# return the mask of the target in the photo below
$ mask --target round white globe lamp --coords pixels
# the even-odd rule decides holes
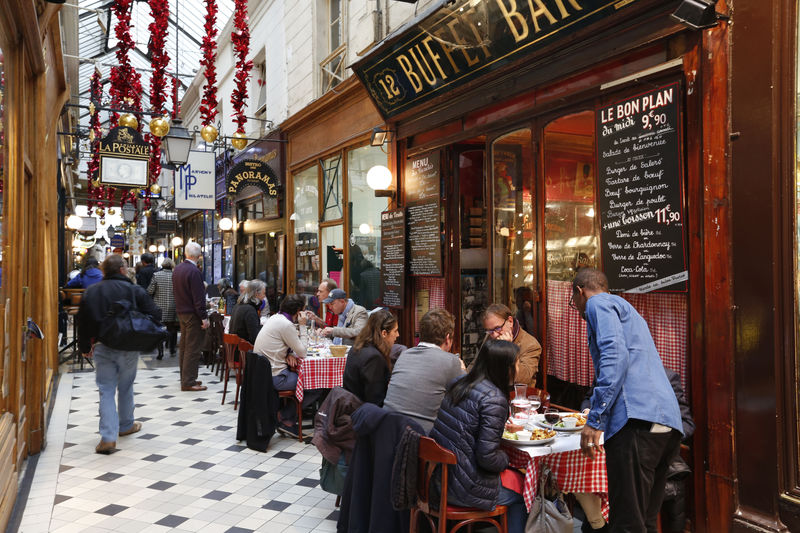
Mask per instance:
[[[233,222],[229,217],[225,217],[221,219],[220,218],[218,225],[219,229],[222,231],[230,231],[233,227]]]
[[[67,219],[66,224],[68,228],[74,230],[78,230],[82,225],[82,221],[81,217],[75,214],[71,214]]]
[[[377,165],[372,167],[368,170],[366,180],[369,187],[374,190],[387,190],[392,183],[392,175],[390,170],[385,166],[381,165]]]
[[[172,246],[175,247],[179,247],[183,245],[183,240],[181,237],[177,236],[175,236],[172,240]]]

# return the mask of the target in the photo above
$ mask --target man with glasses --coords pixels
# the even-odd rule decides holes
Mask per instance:
[[[516,344],[520,350],[517,374],[515,378],[515,383],[524,383],[530,386],[535,386],[540,356],[542,351],[541,345],[537,339],[523,329],[508,307],[502,304],[490,304],[484,313],[483,322],[486,334],[486,339],[491,338],[495,340],[505,340]]]
[[[577,309],[587,324],[588,342],[593,363],[596,382],[591,398],[591,407],[581,437],[581,449],[587,457],[594,458],[595,449],[600,445],[600,438],[604,435],[611,515],[609,524],[612,532],[633,531],[657,532],[658,516],[664,493],[668,465],[679,449],[682,427],[680,409],[646,322],[628,301],[609,293],[607,276],[597,269],[586,267],[578,271],[572,285],[573,290],[569,305]]]

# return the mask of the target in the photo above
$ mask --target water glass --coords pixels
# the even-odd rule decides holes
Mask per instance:
[[[528,395],[527,398],[531,404],[531,415],[536,414],[541,406],[541,400],[539,395]]]
[[[526,399],[527,391],[527,384],[521,383],[514,384],[515,396],[516,399]]]

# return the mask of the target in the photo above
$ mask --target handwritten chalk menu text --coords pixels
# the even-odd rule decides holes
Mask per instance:
[[[398,308],[403,307],[403,302],[405,271],[405,211],[401,209],[385,211],[381,213],[381,270],[383,289],[382,305],[389,307]]]
[[[441,219],[439,197],[407,206],[407,230],[409,245],[409,268],[411,276],[437,276],[442,274],[441,227]]]
[[[598,201],[600,215],[603,262],[604,270],[609,279],[609,290],[641,293],[659,290],[670,291],[686,291],[688,278],[685,252],[683,200],[683,166],[681,158],[681,115],[679,107],[681,85],[675,82],[603,107],[598,114],[598,164],[600,179]]]
[[[409,158],[406,162],[405,177],[405,186],[406,190],[405,197],[406,203],[410,203],[433,198],[439,198],[440,194],[440,151],[435,151]]]

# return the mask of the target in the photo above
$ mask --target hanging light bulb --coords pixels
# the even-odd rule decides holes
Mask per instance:
[[[220,230],[223,231],[229,231],[232,229],[233,225],[233,221],[228,217],[223,217],[225,218],[220,219],[218,225]]]

